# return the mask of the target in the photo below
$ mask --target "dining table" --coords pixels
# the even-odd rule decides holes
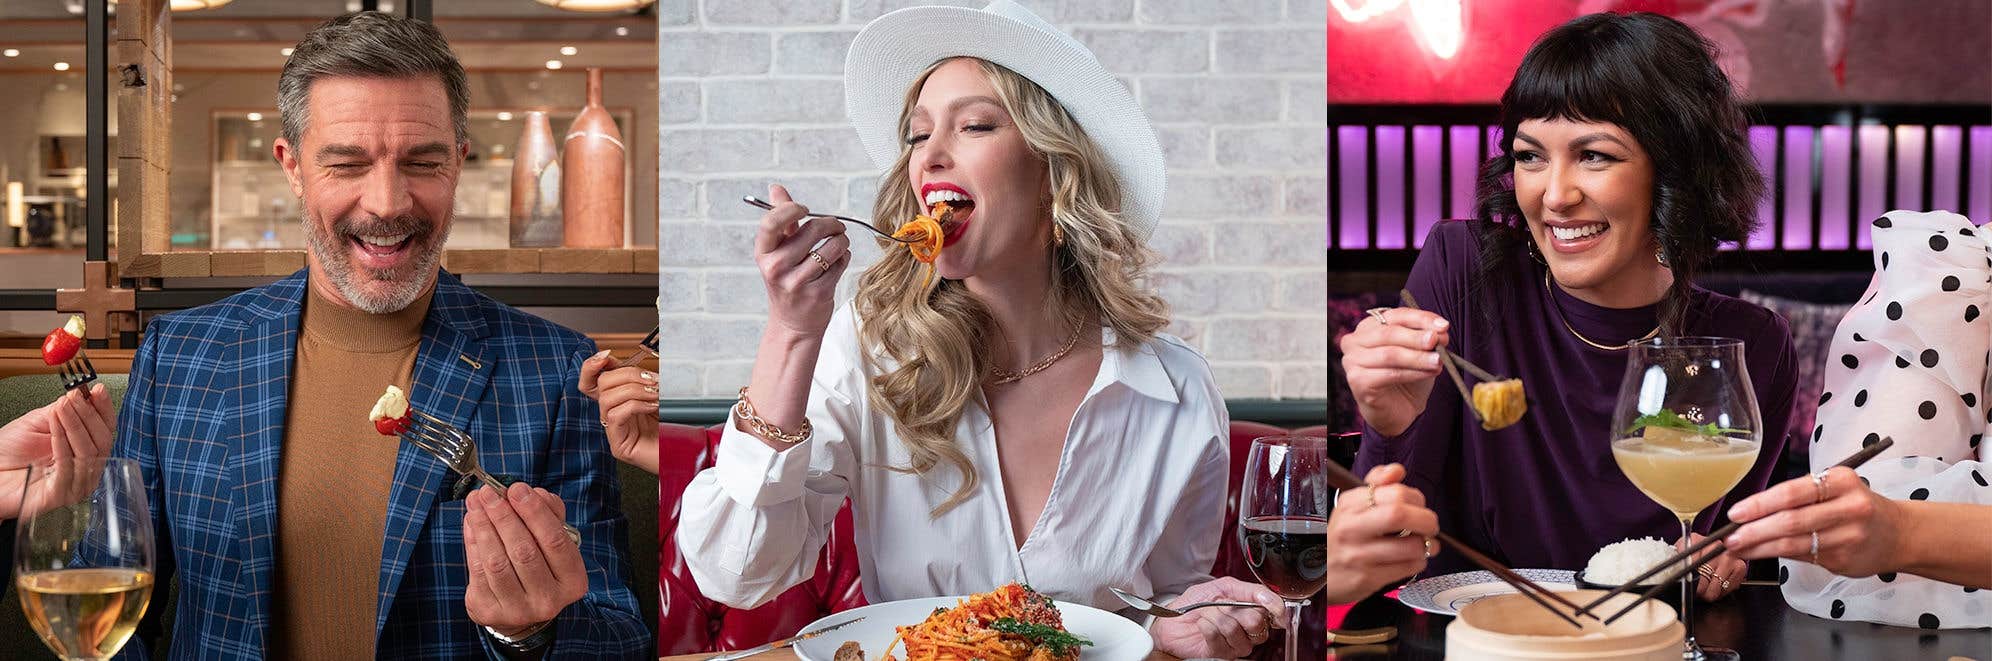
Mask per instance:
[[[791,648],[785,648],[762,653],[749,657],[741,661],[801,661]],[[660,657],[660,661],[703,661],[719,653],[696,653],[680,655]],[[1159,652],[1153,652],[1148,656],[1146,661],[1181,661],[1178,657]]]
[[[1787,605],[1775,581],[1749,581],[1726,598],[1713,602],[1698,602],[1694,608],[1695,634],[1703,645],[1735,649],[1744,661],[1923,660],[1970,659],[1974,661],[1992,661],[1992,628],[1931,630],[1820,618],[1800,612]],[[1445,630],[1455,617],[1411,608],[1389,596],[1377,595],[1351,606],[1333,629],[1342,630],[1397,626],[1398,637],[1387,644],[1333,646],[1324,658],[1343,660],[1436,660],[1445,658]]]
[[[1320,659],[1328,652],[1329,646],[1323,633],[1326,629],[1324,622],[1304,626],[1305,631],[1299,654],[1301,659]],[[1254,661],[1281,661],[1284,657],[1284,632],[1275,630],[1267,642],[1257,646],[1248,658]],[[747,658],[741,661],[801,661],[791,647],[761,653]],[[706,652],[659,657],[661,661],[704,661],[722,652]],[[1159,651],[1152,651],[1144,661],[1184,661],[1179,657]]]

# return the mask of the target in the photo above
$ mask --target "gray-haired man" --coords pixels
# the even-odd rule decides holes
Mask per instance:
[[[307,268],[279,282],[151,321],[136,355],[114,453],[138,460],[145,474],[160,544],[158,581],[179,574],[171,647],[174,658],[646,658],[654,648],[627,586],[626,523],[619,512],[614,470],[592,402],[575,389],[580,363],[595,350],[587,337],[484,298],[438,267],[466,149],[466,75],[438,31],[426,22],[361,11],[314,28],[295,48],[277,87],[284,134],[272,148],[302,206],[309,251]],[[482,488],[461,499],[451,495],[454,476],[436,459],[375,429],[368,412],[388,384],[404,389],[413,408],[471,433],[486,471],[519,480],[507,490]],[[133,641],[125,655],[142,657],[146,641]],[[561,531],[564,521],[581,531],[578,543]]]

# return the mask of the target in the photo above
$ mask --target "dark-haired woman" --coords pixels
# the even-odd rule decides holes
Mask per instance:
[[[1677,21],[1652,14],[1594,14],[1573,20],[1545,34],[1529,51],[1502,98],[1502,152],[1482,169],[1477,220],[1439,224],[1428,236],[1406,285],[1424,308],[1377,310],[1342,342],[1343,364],[1366,424],[1357,469],[1399,462],[1444,529],[1511,566],[1577,569],[1601,546],[1630,537],[1678,538],[1679,522],[1630,483],[1612,458],[1610,422],[1630,343],[1664,335],[1742,338],[1766,433],[1760,458],[1738,486],[1697,521],[1694,529],[1706,534],[1733,502],[1765,488],[1783,446],[1795,380],[1794,356],[1784,321],[1769,310],[1697,287],[1693,280],[1723,242],[1742,241],[1752,229],[1763,182],[1746,140],[1743,115],[1705,40]],[[1521,378],[1535,403],[1517,425],[1484,431],[1450,383],[1435,389],[1441,345],[1492,371]],[[1747,563],[1722,555],[1702,568],[1701,598],[1717,599],[1742,584]],[[1427,575],[1473,568],[1446,550],[1432,560]]]

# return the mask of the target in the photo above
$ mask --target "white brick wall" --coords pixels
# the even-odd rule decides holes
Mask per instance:
[[[1159,130],[1171,175],[1166,215],[1150,244],[1164,256],[1150,284],[1172,304],[1173,331],[1207,354],[1226,397],[1322,398],[1326,396],[1324,82],[1325,0],[1022,0],[1024,4],[1086,43],[1137,95]],[[743,194],[763,195],[768,181],[779,181],[812,208],[868,214],[876,176],[844,118],[841,75],[844,53],[856,32],[877,15],[928,0],[663,0],[660,5],[661,235],[665,396],[729,397],[745,382],[766,309],[765,295],[751,260],[752,230],[760,212],[737,201]],[[860,240],[844,293],[879,250]],[[983,0],[947,0],[947,5],[980,6]]]

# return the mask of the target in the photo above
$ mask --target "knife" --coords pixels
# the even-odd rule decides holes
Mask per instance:
[[[789,638],[765,644],[745,650],[721,654],[710,657],[705,661],[734,661],[777,649],[786,648],[802,641],[810,639],[865,619],[861,616],[838,624],[828,626],[812,631],[804,632]]]

